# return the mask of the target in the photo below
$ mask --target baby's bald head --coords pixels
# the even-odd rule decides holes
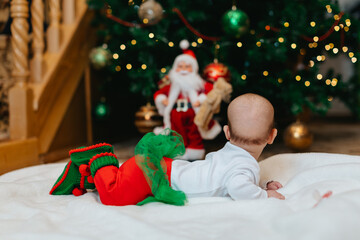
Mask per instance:
[[[239,144],[253,145],[251,144],[259,145],[267,142],[270,134],[274,126],[274,109],[271,103],[266,99],[260,95],[248,93],[240,96],[236,98],[229,104],[227,113],[228,117],[228,121],[230,137],[230,140]]]

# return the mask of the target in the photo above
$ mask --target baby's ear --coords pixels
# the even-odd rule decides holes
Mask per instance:
[[[270,144],[272,144],[274,141],[277,135],[278,131],[276,128],[273,128],[271,131],[269,136],[268,139],[267,143]]]
[[[228,125],[224,125],[223,129],[225,136],[227,140],[230,140],[230,133],[229,126]]]

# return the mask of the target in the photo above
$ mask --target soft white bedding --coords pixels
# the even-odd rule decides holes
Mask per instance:
[[[72,196],[50,196],[48,192],[66,164],[64,163],[43,165],[21,169],[0,176],[0,239],[44,239],[48,240],[83,239],[200,239],[307,239],[337,239],[360,239],[360,156],[332,154],[308,153],[310,154],[283,154],[274,156],[261,162],[261,182],[272,179],[280,181],[285,187],[279,191],[287,197],[285,201],[275,199],[235,201],[225,198],[190,198],[187,206],[179,207],[158,203],[152,203],[141,207],[135,206],[118,207],[101,205],[96,191],[78,197]],[[321,196],[331,190],[333,195],[322,200]]]

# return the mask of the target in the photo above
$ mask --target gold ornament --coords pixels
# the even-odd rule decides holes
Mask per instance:
[[[144,133],[152,132],[154,128],[158,126],[162,126],[163,124],[162,118],[157,111],[156,108],[149,103],[147,103],[147,105],[141,107],[139,111],[135,113],[135,125],[137,128],[139,132]]]
[[[313,136],[312,134],[306,125],[298,120],[287,127],[284,134],[284,139],[286,146],[293,150],[298,151],[303,151],[309,148],[311,145],[313,141]]]
[[[147,0],[141,4],[138,11],[138,15],[139,17],[145,25],[146,24],[153,25],[159,22],[162,18],[163,13],[163,9],[161,5],[157,2],[154,0]]]

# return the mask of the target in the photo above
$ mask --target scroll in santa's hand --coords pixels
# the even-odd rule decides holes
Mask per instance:
[[[220,78],[215,82],[214,87],[207,95],[206,99],[202,104],[194,119],[195,124],[200,128],[201,128],[207,131],[209,123],[213,117],[213,115],[219,112],[220,111],[220,107],[221,101],[229,102],[230,100],[231,95],[232,91],[232,86],[228,82],[223,79],[225,78]]]

